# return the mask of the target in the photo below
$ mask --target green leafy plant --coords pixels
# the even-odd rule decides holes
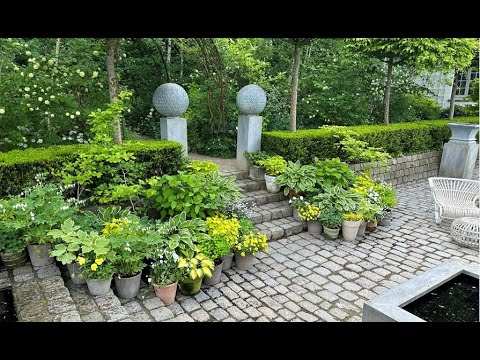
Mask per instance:
[[[167,248],[162,248],[157,251],[153,257],[153,261],[150,266],[150,270],[149,277],[148,281],[152,284],[160,286],[166,286],[177,282],[183,278],[184,274],[184,270],[178,267],[178,263],[179,257],[175,251],[168,250]]]
[[[219,172],[218,165],[210,161],[205,161],[191,160],[187,165],[187,172],[191,174],[198,174],[198,173],[206,175],[211,175],[215,172]]]
[[[347,164],[343,162],[338,158],[327,159],[319,161],[317,157],[314,164],[316,180],[317,184],[321,187],[325,187],[339,185],[347,189],[352,185],[355,180],[356,176],[354,171],[349,168]]]
[[[20,230],[15,228],[11,226],[11,220],[15,218],[15,209],[13,209],[8,199],[0,199],[0,252],[11,253],[15,253],[24,250],[26,245],[25,241]]]
[[[216,172],[210,176],[206,176],[202,174],[188,174],[181,172],[177,175],[168,175],[161,177],[156,177],[152,178],[147,181],[148,187],[144,193],[149,205],[158,211],[159,215],[162,219],[176,215],[185,212],[187,217],[194,218],[199,217],[204,218],[209,215],[213,215],[227,204],[241,197],[240,189],[234,182],[236,177],[222,177]]]
[[[49,230],[48,235],[57,240],[62,242],[55,244],[54,249],[49,253],[55,257],[64,264],[69,264],[75,261],[79,255],[84,240],[88,235],[88,233],[80,230],[80,226],[76,225],[72,219],[67,219],[61,224],[60,229]]]
[[[189,277],[194,280],[198,278],[203,278],[203,276],[211,277],[214,269],[214,262],[204,254],[203,254],[198,246],[196,246],[193,253],[189,254],[185,256],[181,256],[178,261],[178,267],[184,270],[186,275],[185,276]]]
[[[348,221],[359,221],[363,220],[363,218],[361,214],[357,213],[345,213],[342,215],[342,219]]]
[[[325,207],[320,214],[319,219],[322,224],[326,227],[332,229],[338,229],[341,227],[342,223],[342,213],[337,208],[333,207]]]
[[[287,166],[284,172],[277,176],[275,183],[280,186],[284,186],[284,195],[297,195],[302,194],[313,191],[316,183],[316,170],[314,166],[310,165],[303,165],[298,161],[294,163],[289,161]]]
[[[228,250],[234,247],[239,237],[239,231],[241,226],[239,220],[235,217],[231,218],[227,218],[224,216],[215,216],[209,217],[205,220],[207,234],[214,240],[221,239],[226,241],[228,245]],[[220,248],[224,246],[222,243],[217,246]],[[207,256],[209,256],[209,252],[203,251]],[[211,258],[216,259],[215,256]],[[223,254],[219,256],[227,255]]]
[[[239,222],[240,226],[239,233],[239,239],[242,238],[247,234],[255,232],[255,227],[253,223],[250,219],[240,219]]]
[[[245,150],[244,155],[247,159],[250,165],[259,166],[261,166],[260,161],[263,161],[269,158],[270,156],[267,152],[263,151],[250,152],[246,151]]]
[[[387,160],[391,158],[391,156],[381,148],[369,146],[367,142],[358,139],[359,134],[349,130],[343,130],[338,136],[340,139],[338,145],[345,154],[345,158],[353,163],[372,162],[378,161],[380,165],[385,166],[387,165]]]
[[[298,210],[302,208],[304,208],[311,203],[302,196],[298,197],[298,198],[294,196],[289,201],[289,202],[292,206],[294,208]]]
[[[365,199],[362,199],[359,204],[357,212],[366,221],[373,221],[377,220],[381,218],[382,212],[382,208],[380,205],[372,203]]]
[[[287,163],[283,157],[281,156],[276,155],[268,158],[266,160],[262,160],[258,161],[259,164],[264,167],[265,171],[266,174],[270,176],[278,176],[286,171]]]
[[[251,253],[253,254],[259,251],[264,251],[268,254],[268,246],[267,235],[260,233],[252,233],[254,232],[244,235],[236,245],[235,249],[241,256],[245,256],[246,253]]]
[[[340,185],[337,185],[332,187],[326,187],[323,193],[316,195],[313,199],[318,205],[323,213],[323,209],[334,208],[341,213],[355,211],[358,203],[362,197],[360,195],[350,190],[343,189]]]

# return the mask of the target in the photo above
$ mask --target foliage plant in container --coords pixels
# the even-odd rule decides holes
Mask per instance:
[[[178,267],[184,270],[184,276],[179,282],[179,290],[184,295],[191,296],[197,294],[200,290],[203,277],[206,276],[211,277],[214,269],[214,263],[212,259],[208,258],[205,254],[201,253],[200,249],[197,245],[192,255],[192,253],[180,257],[178,261]]]
[[[254,259],[254,254],[260,251],[264,251],[268,254],[268,247],[267,236],[264,234],[251,232],[240,238],[235,247],[235,266],[240,270],[248,270],[252,268]]]
[[[320,235],[322,231],[322,226],[319,221],[320,211],[319,207],[312,204],[307,204],[306,206],[299,209],[298,211],[299,215],[302,220],[307,221],[308,231],[309,233],[316,234]]]
[[[25,265],[27,257],[25,242],[21,232],[10,226],[10,222],[14,215],[15,211],[11,206],[8,200],[4,199],[0,201],[0,256],[4,265],[5,265],[6,269],[12,269],[23,266]]]
[[[205,279],[205,283],[208,285],[213,285],[212,282],[219,281],[221,275],[221,271],[229,269],[232,264],[233,255],[232,250],[237,242],[239,237],[239,233],[241,225],[235,214],[232,218],[228,218],[224,215],[220,215],[218,216],[210,217],[205,220],[207,233],[216,244],[214,245],[200,244],[200,247],[206,255],[214,259],[215,265],[215,270],[211,279]],[[222,267],[218,270],[219,262],[216,257],[220,251],[221,252],[221,257]],[[224,253],[226,244],[229,250]],[[209,253],[214,250],[215,254]],[[205,247],[205,246],[209,248],[209,252]],[[218,272],[220,269],[220,275]]]
[[[278,193],[280,190],[280,186],[275,183],[275,179],[280,175],[285,172],[287,166],[287,162],[285,160],[282,156],[273,156],[258,162],[264,167],[265,171],[265,176],[266,188],[268,192],[274,193]]]
[[[61,188],[53,184],[42,185],[41,181],[41,177],[36,177],[37,185],[30,188],[25,189],[23,193],[10,199],[12,203],[12,207],[15,211],[12,219],[10,219],[8,227],[16,230],[22,233],[27,245],[28,252],[33,266],[37,267],[52,264],[54,260],[50,255],[51,245],[56,241],[48,233],[49,230],[57,228],[67,219],[73,216],[75,208],[71,206],[71,202],[67,202],[63,197]]]
[[[350,190],[344,190],[340,185],[336,185],[332,187],[325,187],[324,192],[317,195],[312,199],[319,205],[320,209],[334,208],[341,213],[354,211],[356,209],[357,205],[362,196]]]
[[[156,210],[160,219],[166,219],[184,212],[188,218],[205,218],[218,212],[227,204],[241,198],[241,190],[234,182],[236,177],[221,177],[217,171],[208,176],[200,173],[190,174],[180,171],[178,175],[165,175],[161,177],[154,177],[147,180],[145,184],[147,188],[144,193],[148,206]]]
[[[339,210],[334,207],[329,207],[322,209],[319,219],[323,226],[324,234],[325,238],[333,240],[337,239],[342,223],[342,214]]]
[[[224,237],[220,236],[214,237],[207,237],[203,238],[199,245],[200,251],[206,256],[211,259],[213,259],[214,265],[214,269],[210,277],[204,277],[203,282],[206,285],[214,285],[220,282],[223,266],[223,257],[229,255],[231,248],[231,246],[228,240]]]
[[[219,170],[218,165],[210,161],[191,160],[187,165],[186,168],[187,172],[191,174],[197,174],[199,173],[207,176],[211,176],[214,172],[218,172]]]
[[[245,151],[244,155],[247,159],[250,165],[249,171],[249,175],[250,179],[258,181],[264,180],[265,172],[262,166],[259,162],[265,160],[269,157],[268,153],[264,151],[249,152]]]
[[[149,229],[147,224],[143,224],[138,220],[131,216],[130,218],[114,219],[110,222],[105,224],[103,234],[109,238],[113,250],[116,254],[115,258],[112,262],[115,274],[114,279],[118,296],[124,299],[129,299],[135,297],[140,290],[141,272],[146,265],[144,259],[149,258],[152,250],[158,239],[158,235],[151,229]]]
[[[281,187],[284,187],[284,195],[288,195],[290,199],[294,196],[299,196],[313,191],[316,183],[316,170],[314,166],[310,165],[303,165],[298,161],[294,163],[289,160],[287,167],[283,173],[276,177],[275,184]]]
[[[156,296],[160,298],[165,305],[169,305],[174,302],[178,284],[178,282],[183,276],[184,271],[178,266],[179,257],[176,252],[169,249],[166,243],[161,242],[153,253],[152,258],[153,261],[150,266],[150,273],[148,281],[150,282],[154,289]]]
[[[294,196],[289,201],[293,209],[293,216],[294,220],[301,222],[302,220],[299,215],[299,211],[301,208],[305,208],[309,203],[303,196],[298,197],[298,198]]]
[[[355,180],[356,176],[354,171],[350,169],[346,163],[341,161],[339,158],[335,158],[322,160],[315,158],[314,167],[315,169],[316,187],[322,188],[336,186],[334,185],[339,185],[344,188],[347,189],[352,185]]]
[[[382,208],[380,205],[372,203],[366,199],[362,203],[361,201],[359,208],[359,212],[362,216],[366,224],[366,228],[368,231],[372,231],[376,230],[378,218],[381,216]]]
[[[342,236],[344,240],[351,241],[355,240],[360,226],[363,219],[361,214],[353,213],[344,213],[342,216],[343,219],[342,224]]]

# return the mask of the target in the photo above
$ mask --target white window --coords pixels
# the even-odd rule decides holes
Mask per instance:
[[[464,98],[473,92],[473,81],[479,77],[479,72],[470,68],[467,71],[459,73],[456,83],[457,87],[455,96],[456,100],[467,100]]]

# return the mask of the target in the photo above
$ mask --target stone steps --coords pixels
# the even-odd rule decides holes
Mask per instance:
[[[239,180],[235,181],[236,185],[237,185],[246,193],[265,189],[265,181],[256,181],[249,179],[241,179],[243,180]]]
[[[270,193],[263,189],[261,190],[251,191],[243,194],[243,199],[250,207],[252,204],[256,204],[256,206],[260,206],[285,200],[288,198],[281,192],[277,193]]]
[[[237,181],[245,179],[248,179],[248,172],[241,170],[235,170],[233,171],[222,171],[220,174],[222,177],[235,176],[237,180]]]
[[[268,203],[264,205],[254,207],[255,214],[251,219],[254,224],[259,224],[263,222],[266,222],[292,216],[293,209],[286,199],[278,202]]]
[[[273,241],[277,240],[293,235],[300,233],[307,229],[307,225],[306,222],[298,222],[291,217],[287,217],[278,219],[265,222],[255,225],[256,229],[263,234],[267,235],[268,241]]]

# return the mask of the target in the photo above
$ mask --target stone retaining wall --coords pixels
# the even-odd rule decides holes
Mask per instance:
[[[372,177],[381,179],[396,185],[427,178],[438,175],[439,167],[441,159],[441,151],[433,151],[425,153],[401,157],[388,160],[389,170],[379,166],[375,163],[373,163],[372,172]],[[359,172],[367,167],[372,165],[372,163],[364,163],[358,164],[349,165],[352,170]]]

